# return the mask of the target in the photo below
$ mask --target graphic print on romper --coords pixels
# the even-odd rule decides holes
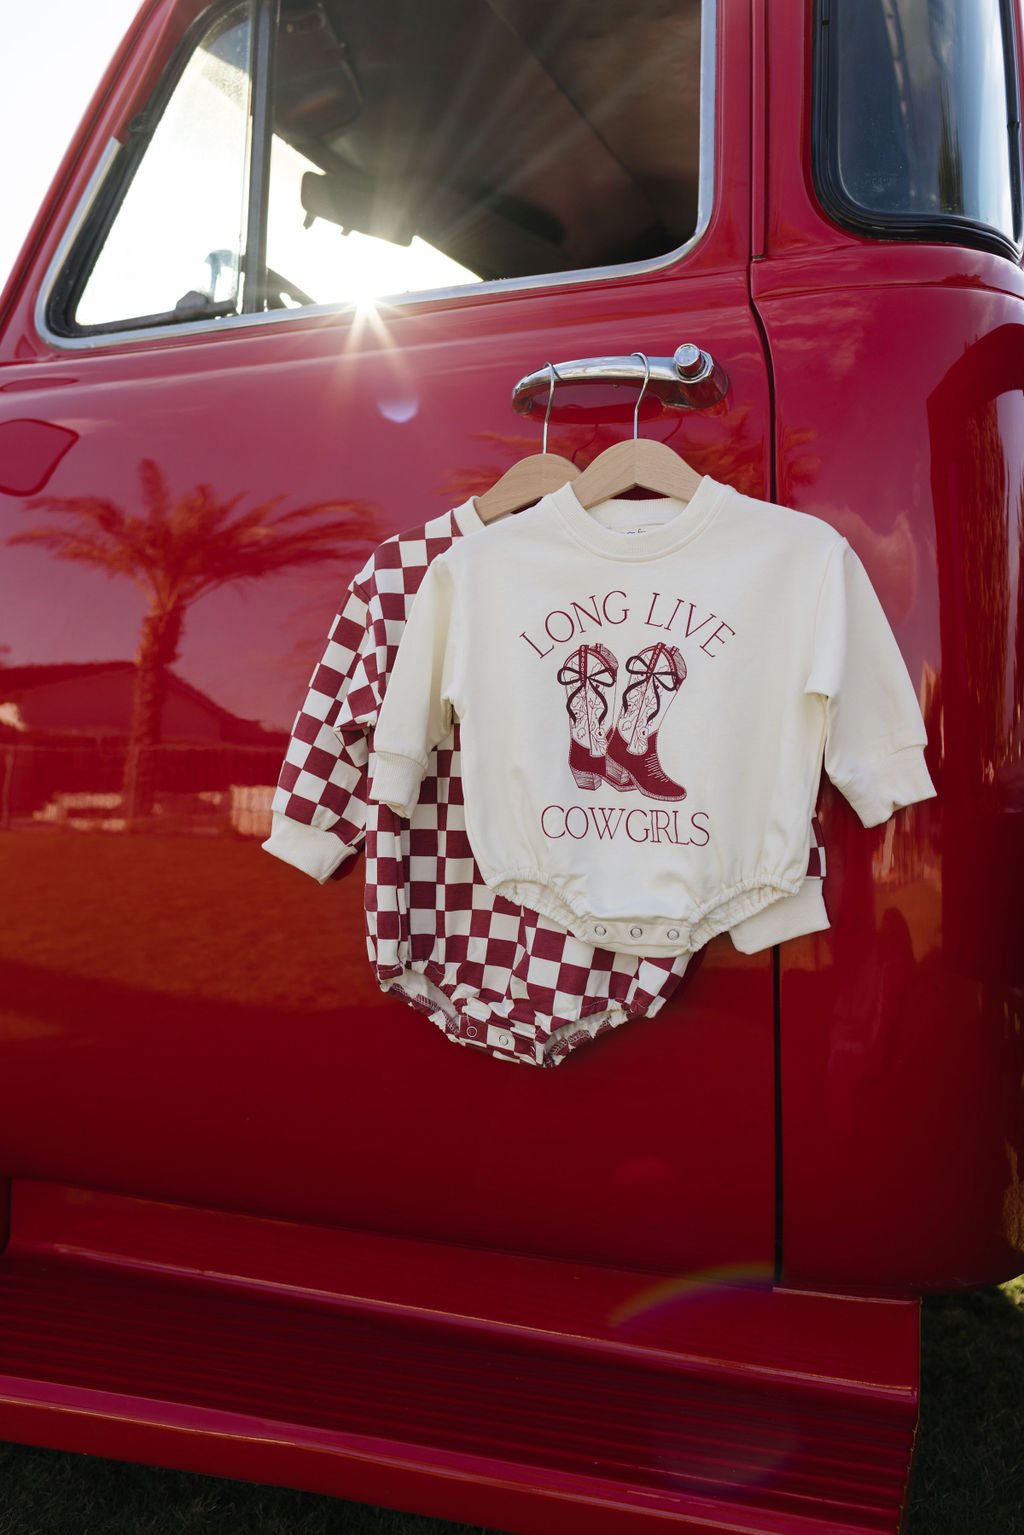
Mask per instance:
[[[566,688],[566,709],[570,719],[569,766],[578,787],[595,791],[607,777],[606,751],[611,725],[609,694],[613,702],[619,662],[608,648],[600,644],[581,646],[567,658],[557,674],[557,681]]]
[[[605,781],[620,790],[637,789],[646,796],[663,801],[682,800],[687,791],[664,772],[657,755],[657,730],[664,710],[686,676],[686,665],[678,648],[658,643],[627,659],[626,670],[633,679],[624,689],[621,708],[613,728],[610,724],[609,692],[613,699],[619,667],[617,659],[604,644],[583,645],[570,655],[557,674],[557,681],[566,688],[566,709],[570,719],[569,766],[578,787],[594,791]]]
[[[687,673],[684,659],[678,648],[659,642],[628,658],[625,670],[635,679],[624,688],[620,713],[607,745],[606,770],[609,781],[622,790],[635,788],[648,797],[662,801],[673,801],[685,798],[687,790],[666,774],[657,756],[657,736],[661,721]]]

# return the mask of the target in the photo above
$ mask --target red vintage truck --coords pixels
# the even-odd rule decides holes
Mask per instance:
[[[655,1526],[784,1534],[899,1529],[917,1417],[919,1297],[1015,1275],[1024,1249],[1022,968],[1024,351],[1020,127],[1021,13],[1016,0],[586,0],[394,0],[146,0],[72,143],[0,301],[0,963],[0,1172],[7,1215],[0,1267],[0,1437],[327,1491],[510,1531],[621,1535]],[[864,560],[919,694],[937,797],[868,832],[827,782],[820,796],[830,930],[748,956],[717,937],[694,959],[670,1004],[542,1072],[459,1048],[375,983],[365,957],[361,863],[322,886],[260,850],[290,725],[347,585],[377,543],[481,491],[539,442],[548,361],[558,368],[548,446],[583,465],[632,427],[638,350],[653,360],[639,427],[718,480],[830,521]]]

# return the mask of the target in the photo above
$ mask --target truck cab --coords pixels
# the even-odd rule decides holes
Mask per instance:
[[[0,301],[0,866],[9,909],[0,938],[0,1171],[8,1217],[0,1267],[0,1436],[292,1485],[513,1531],[816,1530],[899,1529],[917,1419],[919,1297],[1011,1278],[1024,1252],[1024,1035],[1021,1022],[1024,387],[1019,8],[1015,0],[644,0],[639,4],[471,0],[373,6],[353,0],[145,0],[70,146]],[[696,954],[669,1003],[543,1071],[458,1048],[374,980],[365,955],[363,860],[321,884],[262,851],[292,721],[349,585],[378,544],[480,493],[542,440],[581,467],[633,428],[640,352],[653,366],[637,425],[719,482],[825,520],[847,538],[871,577],[918,694],[937,796],[868,831],[826,780],[817,805],[828,930],[745,955],[721,935]]]

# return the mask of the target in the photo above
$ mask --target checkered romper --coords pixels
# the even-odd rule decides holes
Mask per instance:
[[[575,1048],[633,1018],[655,1014],[675,989],[690,956],[653,959],[594,949],[546,918],[495,895],[483,881],[469,846],[462,800],[458,724],[434,752],[410,820],[368,799],[368,736],[374,727],[411,604],[430,562],[477,524],[471,502],[418,528],[391,538],[376,550],[349,590],[296,720],[273,802],[274,828],[266,848],[324,881],[364,844],[366,859],[365,911],[368,953],[380,985],[427,1015],[455,1042],[487,1051],[502,1060],[547,1066],[560,1064]],[[809,874],[822,874],[820,839],[814,838]]]

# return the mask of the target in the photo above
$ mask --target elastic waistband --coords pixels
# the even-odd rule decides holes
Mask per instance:
[[[800,890],[801,880],[789,880],[761,874],[722,891],[701,906],[695,906],[684,916],[674,917],[663,915],[601,916],[576,908],[536,871],[500,875],[489,883],[497,893],[516,904],[530,908],[550,918],[593,947],[650,958],[663,958],[698,950],[713,937],[767,907],[774,901]]]

